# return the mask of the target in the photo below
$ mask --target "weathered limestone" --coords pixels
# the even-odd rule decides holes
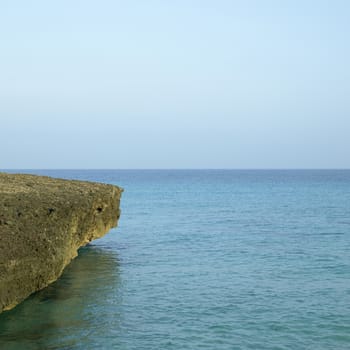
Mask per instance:
[[[85,245],[92,240],[101,237],[112,228],[116,226],[120,215],[119,203],[122,189],[111,185],[87,182],[56,179],[40,176],[17,174],[18,175],[0,173],[0,312],[10,309],[22,301],[32,293],[45,287],[59,277],[65,267],[77,254],[78,248]]]

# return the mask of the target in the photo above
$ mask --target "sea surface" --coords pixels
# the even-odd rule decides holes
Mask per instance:
[[[79,257],[72,262],[58,281],[32,296],[14,309],[0,315],[0,349],[15,350],[63,349],[67,350],[112,349],[142,350],[229,349],[297,349],[333,350],[350,349],[350,171],[334,170],[255,171],[223,170],[35,170],[26,172],[73,179],[89,180],[115,184],[123,186],[122,213],[118,228],[112,230],[109,234],[80,250]]]

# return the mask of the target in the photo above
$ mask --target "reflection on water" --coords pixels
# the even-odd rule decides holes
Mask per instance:
[[[0,349],[15,350],[30,349],[60,349],[83,348],[84,339],[93,337],[93,333],[99,331],[104,323],[118,323],[118,304],[120,300],[119,289],[120,280],[119,276],[118,259],[116,252],[108,248],[90,245],[80,249],[78,256],[67,268],[59,280],[43,290],[35,294],[11,311],[5,312],[0,315]],[[113,310],[113,315],[102,315],[98,312],[102,310]],[[81,338],[76,338],[79,333]]]

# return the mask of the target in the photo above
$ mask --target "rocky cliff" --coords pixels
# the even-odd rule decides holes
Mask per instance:
[[[77,250],[92,240],[101,237],[113,227],[117,225],[120,214],[119,206],[122,189],[111,185],[87,182],[66,180],[30,175],[0,173],[0,312],[12,308],[32,293],[45,287],[59,277],[65,267],[77,254]]]

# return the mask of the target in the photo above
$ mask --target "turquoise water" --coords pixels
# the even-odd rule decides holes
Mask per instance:
[[[350,171],[102,171],[63,171],[35,171],[40,174],[113,183],[124,187],[120,225],[103,238],[84,248],[58,281],[12,310],[0,315],[0,349],[195,349],[350,349]]]

